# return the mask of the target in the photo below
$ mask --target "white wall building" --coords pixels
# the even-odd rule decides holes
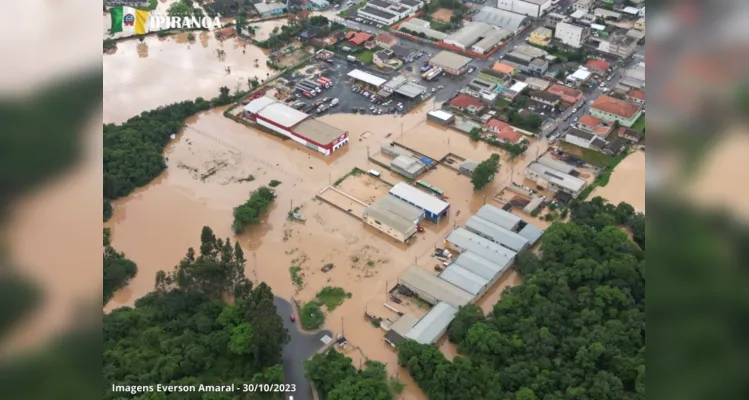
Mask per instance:
[[[497,8],[536,18],[537,18],[544,14],[552,5],[552,0],[498,0]]]
[[[577,48],[581,47],[590,34],[590,29],[584,26],[565,22],[561,22],[557,24],[555,32],[555,37],[567,45]]]
[[[594,1],[592,0],[576,0],[573,6],[574,10],[579,11],[589,12],[593,7],[594,5]]]

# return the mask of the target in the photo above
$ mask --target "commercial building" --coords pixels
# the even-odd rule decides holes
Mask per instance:
[[[458,309],[445,302],[438,303],[413,326],[406,335],[407,338],[415,341],[421,344],[432,344],[445,334],[449,325],[454,318]]]
[[[642,114],[642,105],[631,103],[627,101],[614,98],[606,95],[603,95],[596,99],[590,107],[589,112],[592,116],[611,122],[618,121],[620,125],[627,127],[632,127],[637,120]]]
[[[430,23],[431,22],[416,18],[413,18],[403,23],[398,27],[399,31],[410,34],[423,35],[425,38],[438,41],[442,40],[448,36],[448,34],[435,30],[430,28]]]
[[[381,33],[375,36],[375,44],[379,47],[386,49],[390,49],[393,46],[399,44],[399,39],[392,35],[385,33]]]
[[[511,37],[513,33],[507,30],[500,28],[496,27],[486,33],[483,38],[471,46],[471,50],[475,52],[483,54],[487,53],[494,48],[504,41]]]
[[[497,4],[497,8],[503,10],[512,11],[512,12],[536,18],[540,17],[543,14],[552,6],[552,0],[498,0]]]
[[[427,92],[427,88],[418,84],[409,81],[406,77],[399,75],[386,82],[377,93],[379,97],[389,97],[394,93],[409,99],[413,99]]]
[[[516,233],[494,224],[478,216],[474,215],[466,221],[465,226],[467,230],[493,242],[501,245],[515,252],[519,252],[529,247],[528,240]]]
[[[384,196],[365,210],[363,214],[363,221],[369,225],[382,232],[387,234],[400,242],[408,242],[409,239],[416,234],[419,222],[424,218],[424,212],[411,205],[391,196]]]
[[[404,182],[401,182],[392,187],[389,192],[390,195],[400,199],[424,211],[426,218],[434,221],[438,221],[449,213],[450,204],[436,197],[426,193]]]
[[[472,60],[471,58],[447,51],[441,51],[429,60],[429,65],[440,68],[447,73],[453,75],[461,75],[467,71],[469,64]]]
[[[456,308],[473,302],[475,298],[471,294],[421,268],[417,266],[411,266],[404,271],[399,278],[399,284],[412,292],[421,299],[432,305],[436,305],[440,302],[446,303]]]
[[[537,162],[550,168],[552,168],[564,173],[576,176],[577,174],[576,170],[570,165],[561,161],[556,160],[551,157],[547,154],[537,160]]]
[[[483,205],[475,215],[488,221],[496,225],[511,231],[515,231],[520,225],[523,219],[509,212],[497,207],[490,205]]]
[[[616,90],[624,93],[632,89],[641,89],[645,87],[645,64],[646,63],[642,62],[637,65],[624,71],[622,78],[617,85]]]
[[[466,252],[471,252],[479,256],[505,268],[513,263],[516,255],[516,252],[473,233],[464,228],[460,227],[450,233],[445,240],[445,246],[453,251],[461,253]]]
[[[435,122],[443,125],[447,125],[451,124],[455,122],[455,116],[447,111],[441,110],[434,110],[427,113],[427,120]]]
[[[566,22],[561,22],[557,24],[554,37],[558,39],[563,43],[571,47],[580,48],[590,35],[590,28],[585,26]]]
[[[380,77],[358,69],[354,69],[347,74],[348,77],[358,82],[363,83],[371,87],[376,89],[380,89],[388,80]]]
[[[269,3],[263,2],[255,3],[254,6],[256,10],[260,17],[267,17],[284,14],[286,11],[286,7],[284,3],[275,2]]]
[[[469,49],[480,53],[484,53],[489,51],[497,45],[503,40],[511,36],[512,32],[505,30],[483,22],[478,22],[474,21],[468,23],[462,28],[443,39],[443,42],[456,46],[464,50]]]
[[[401,155],[392,160],[390,166],[391,166],[391,170],[409,179],[414,179],[423,173],[428,167],[415,158],[407,155]]]
[[[347,144],[349,140],[348,132],[334,127],[313,118],[309,115],[267,97],[260,97],[247,104],[244,108],[244,117],[269,130],[287,137],[307,147],[317,151],[325,155],[329,155]]]
[[[526,169],[526,177],[530,180],[536,182],[537,186],[541,187],[553,192],[561,191],[569,195],[573,198],[577,198],[588,184],[584,180],[555,169],[546,166],[538,162],[533,162]]]
[[[598,50],[604,52],[625,58],[630,56],[635,52],[638,45],[638,38],[625,35],[615,35],[605,39],[599,38],[599,43]]]
[[[586,13],[590,11],[593,7],[596,1],[592,0],[576,0],[573,5],[574,10],[577,11],[583,11]]]
[[[377,2],[377,0],[373,0],[368,2],[366,6],[357,10],[357,15],[362,18],[374,21],[380,24],[386,25],[390,25],[394,24],[398,21],[403,18],[398,14],[386,9],[376,8],[372,6],[372,2]],[[379,3],[385,3],[384,1]]]
[[[529,89],[533,90],[546,91],[550,86],[552,83],[544,79],[532,77],[524,75],[516,75],[515,78],[518,81],[524,82],[528,85]]]
[[[530,35],[528,40],[529,42],[539,46],[547,46],[552,41],[553,33],[551,29],[542,26],[536,28]]]
[[[521,28],[530,24],[530,20],[527,16],[506,10],[502,10],[497,8],[485,6],[483,7],[473,16],[473,21],[484,22],[509,31],[515,33],[521,29]]]

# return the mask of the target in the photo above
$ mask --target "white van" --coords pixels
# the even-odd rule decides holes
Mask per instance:
[[[371,169],[373,170],[369,170],[369,174],[376,177],[380,177],[380,173],[378,171]]]

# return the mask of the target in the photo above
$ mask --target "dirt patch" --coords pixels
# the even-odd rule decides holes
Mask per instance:
[[[450,23],[453,15],[454,14],[452,10],[444,8],[440,8],[431,15],[433,20],[436,20],[445,23]]]
[[[143,58],[148,57],[149,53],[149,49],[148,44],[144,41],[145,42],[140,42],[137,46],[137,55],[141,58]]]

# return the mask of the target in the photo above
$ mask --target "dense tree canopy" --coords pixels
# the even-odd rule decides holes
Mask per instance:
[[[490,157],[477,165],[471,176],[471,180],[475,192],[483,188],[491,182],[494,178],[499,169],[499,163],[500,159],[499,154],[493,153]]]
[[[260,223],[262,215],[266,212],[275,198],[275,194],[273,190],[262,186],[251,193],[250,197],[247,202],[239,206],[235,207],[233,212],[234,218],[232,226],[233,231],[238,234],[243,232],[247,225],[256,225]]]
[[[350,358],[334,350],[323,353],[318,353],[305,363],[306,377],[315,384],[319,394],[326,400],[352,400],[356,399],[379,400],[389,400],[394,397],[388,384],[387,375],[384,364],[374,361],[366,361],[364,369],[358,370],[354,367]]]
[[[580,222],[556,223],[547,229],[542,239],[540,257],[532,253],[521,253],[516,263],[526,282],[506,291],[489,316],[485,318],[475,306],[462,307],[450,329],[450,338],[457,343],[459,352],[466,355],[449,362],[435,346],[422,346],[409,340],[399,346],[399,363],[406,368],[431,399],[538,399],[551,400],[574,399],[644,399],[645,300],[644,253],[633,244],[618,225],[630,220],[635,212],[627,205],[606,207],[606,212],[600,210],[596,199],[593,205],[576,204],[577,213],[589,208],[599,210]]]
[[[124,307],[104,316],[104,355],[105,399],[121,398],[121,394],[109,391],[112,383],[135,385],[178,384],[282,383],[281,352],[289,338],[273,302],[274,296],[270,288],[263,283],[254,288],[243,275],[244,257],[239,247],[216,238],[210,228],[205,227],[201,235],[200,255],[196,255],[194,249],[189,249],[187,255],[171,274],[162,272],[157,276],[156,290],[137,300],[134,308]],[[244,397],[239,393],[218,395],[210,399],[240,399]],[[204,399],[203,393],[195,393],[180,398],[191,399]],[[264,398],[283,398],[281,393]],[[230,304],[224,300],[234,296],[234,302]]]
[[[123,253],[117,252],[110,244],[109,236],[111,234],[107,228],[104,232],[103,272],[103,300],[105,305],[109,301],[117,290],[127,285],[132,278],[136,275],[138,270],[136,264],[125,257]]]
[[[587,202],[576,201],[571,204],[571,217],[573,221],[580,225],[587,225],[595,229],[599,230],[608,225],[618,225],[627,227],[631,230],[633,241],[639,245],[644,251],[645,247],[645,221],[644,214],[635,212],[634,208],[629,204],[622,202],[615,206],[606,202],[602,197],[596,197]]]

